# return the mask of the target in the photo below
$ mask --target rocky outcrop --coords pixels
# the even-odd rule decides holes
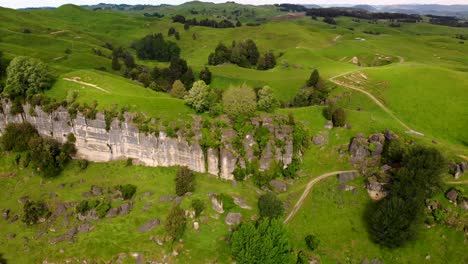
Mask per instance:
[[[39,105],[31,109],[30,105],[23,105],[24,113],[12,115],[10,114],[11,104],[0,100],[0,135],[8,123],[14,123],[29,122],[35,127],[41,135],[53,138],[62,143],[66,142],[68,133],[73,133],[76,139],[77,157],[92,161],[101,162],[131,158],[138,164],[149,166],[186,166],[196,172],[206,172],[219,176],[224,179],[233,180],[233,172],[237,165],[244,159],[250,161],[254,158],[252,148],[255,143],[251,135],[247,135],[244,143],[246,156],[242,158],[231,144],[231,140],[236,136],[236,132],[228,128],[222,129],[222,145],[215,149],[210,148],[203,150],[199,142],[200,138],[198,134],[193,138],[189,140],[180,135],[176,137],[169,137],[163,130],[156,134],[142,133],[132,121],[132,114],[124,113],[124,120],[113,119],[110,124],[106,124],[105,116],[101,113],[97,114],[95,119],[89,119],[79,112],[76,118],[72,118],[66,108],[60,107],[51,113],[46,113]],[[257,157],[263,170],[269,167],[273,159],[287,166],[291,163],[293,156],[292,127],[285,125],[275,125],[271,119],[262,117],[254,124],[268,127],[272,137],[269,143],[269,148],[262,153],[261,157]],[[284,141],[284,145],[281,149],[275,146],[275,139]]]
[[[451,163],[450,166],[449,170],[452,175],[453,175],[455,179],[459,179],[461,175],[468,171],[468,163],[466,162],[462,162],[458,163]]]
[[[381,155],[383,151],[383,147],[387,137],[383,134],[378,133],[372,135],[367,138],[364,135],[360,134],[353,138],[349,146],[349,151],[351,158],[351,163],[356,167],[360,167],[360,168],[377,166],[380,162]]]

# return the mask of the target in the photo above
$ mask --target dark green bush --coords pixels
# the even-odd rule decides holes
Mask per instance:
[[[99,218],[104,218],[106,214],[111,208],[111,202],[107,200],[105,200],[101,202],[96,207],[96,212]]]
[[[195,212],[195,217],[199,217],[202,212],[205,208],[205,205],[203,201],[199,199],[193,199],[191,203],[191,205]]]
[[[27,123],[9,123],[6,127],[0,140],[3,149],[7,151],[23,152],[30,149],[30,140],[34,138],[40,137],[37,131],[31,124]]]
[[[175,180],[176,184],[176,193],[178,196],[182,196],[186,193],[189,192],[193,192],[195,189],[195,174],[187,167],[180,167],[177,172]]]
[[[45,203],[41,201],[35,201],[37,202],[27,200],[24,205],[23,208],[23,218],[22,220],[25,224],[30,225],[36,224],[41,217],[47,217],[50,212],[49,212],[47,207]]]
[[[121,185],[119,186],[119,190],[121,191],[123,199],[127,200],[131,199],[136,192],[137,188],[137,186],[130,184],[124,184],[126,185]]]
[[[320,241],[315,235],[311,234],[310,234],[305,237],[305,241],[308,248],[312,251],[313,251],[317,248],[320,243]]]
[[[270,192],[259,197],[258,201],[258,205],[259,211],[261,217],[277,218],[281,216],[283,216],[282,215],[284,211],[284,207],[282,201],[277,198],[275,194]]]

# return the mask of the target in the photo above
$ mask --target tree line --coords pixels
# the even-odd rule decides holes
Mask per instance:
[[[306,16],[317,17],[335,17],[342,16],[353,17],[363,19],[375,20],[382,19],[409,19],[419,21],[423,19],[418,15],[398,13],[376,12],[369,12],[364,10],[351,8],[344,8],[340,7],[334,8],[311,8],[306,11]]]
[[[214,20],[210,19],[203,19],[199,21],[195,18],[190,19],[186,19],[183,15],[175,15],[172,19],[173,23],[180,23],[189,26],[198,26],[216,28],[233,28],[242,26],[242,24],[238,20],[235,25],[234,23],[226,19],[219,21]]]
[[[235,64],[241,67],[248,68],[256,67],[259,70],[267,70],[276,67],[276,57],[272,51],[268,51],[261,55],[259,51],[255,42],[250,39],[242,41],[233,41],[230,47],[228,47],[222,43],[219,43],[214,52],[209,55],[208,60],[208,65],[217,65],[225,63],[230,63]]]

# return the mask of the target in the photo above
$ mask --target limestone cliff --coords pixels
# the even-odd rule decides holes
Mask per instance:
[[[245,156],[241,157],[231,145],[230,141],[236,132],[231,129],[223,129],[220,148],[203,150],[197,139],[189,141],[179,134],[176,138],[168,137],[164,131],[154,134],[141,133],[136,125],[132,123],[132,115],[126,113],[123,120],[113,119],[108,130],[106,128],[106,122],[103,114],[98,113],[95,119],[88,119],[80,113],[73,119],[66,109],[61,107],[51,113],[44,112],[42,108],[37,105],[32,112],[29,105],[23,105],[24,113],[11,115],[11,104],[5,101],[1,101],[0,116],[0,135],[8,123],[30,122],[41,135],[54,138],[60,142],[65,142],[68,134],[73,133],[76,139],[77,157],[92,161],[101,162],[129,158],[133,159],[140,164],[148,166],[186,166],[197,172],[207,172],[229,180],[233,179],[232,173],[238,164],[243,165],[244,159],[251,161],[254,157],[252,149],[255,143],[251,134],[246,135],[244,142]],[[256,125],[267,126],[272,136],[268,146],[259,157],[261,169],[268,169],[272,160],[280,161],[286,166],[290,164],[293,156],[292,129],[288,125],[276,126],[267,120]],[[282,149],[275,148],[275,139],[284,142]]]

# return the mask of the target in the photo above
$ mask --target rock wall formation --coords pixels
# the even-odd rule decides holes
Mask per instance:
[[[98,113],[95,119],[88,119],[80,113],[73,119],[66,109],[61,107],[49,114],[43,111],[41,107],[37,105],[32,112],[28,104],[23,106],[24,113],[11,115],[11,104],[5,101],[1,101],[0,114],[0,135],[8,123],[30,122],[42,136],[52,137],[61,143],[65,142],[69,133],[73,133],[76,139],[77,157],[97,162],[102,162],[130,158],[142,165],[151,166],[187,166],[193,171],[209,173],[228,180],[233,180],[233,172],[238,163],[245,167],[244,161],[229,143],[235,133],[232,129],[222,129],[222,145],[217,149],[211,149],[203,150],[198,140],[190,140],[190,142],[181,135],[175,138],[168,137],[162,130],[158,135],[141,133],[136,125],[132,123],[132,115],[126,113],[124,122],[114,118],[110,125],[110,129],[106,131],[106,122],[103,114]],[[276,126],[270,120],[266,119],[259,123],[268,128],[272,136],[272,140],[259,158],[261,169],[267,169],[273,159],[283,163],[285,167],[290,164],[293,156],[292,129],[288,125]],[[250,161],[253,157],[251,148],[255,143],[252,139],[253,135],[247,135],[244,141],[245,152],[249,154],[246,159]],[[274,138],[284,141],[282,150],[274,147]]]

